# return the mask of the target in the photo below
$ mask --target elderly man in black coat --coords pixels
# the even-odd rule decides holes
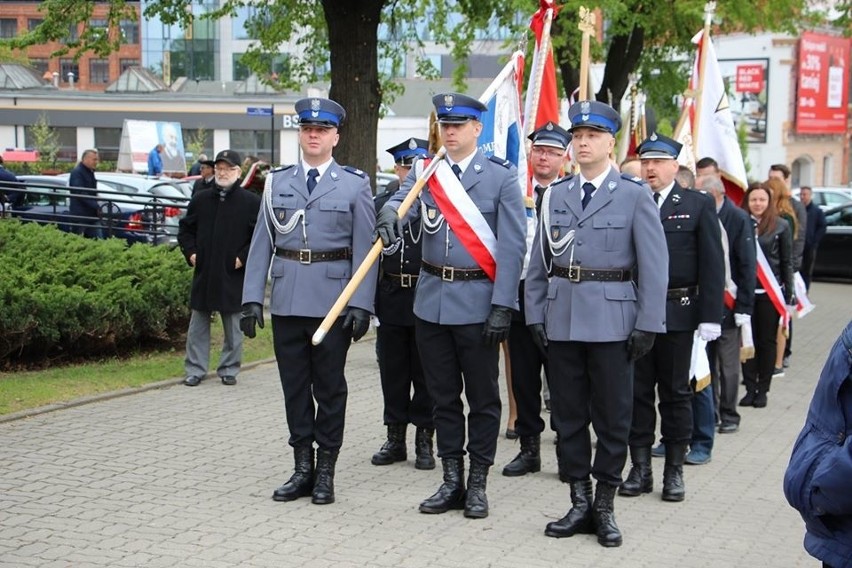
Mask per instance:
[[[239,328],[245,264],[260,205],[260,196],[241,188],[239,184],[241,158],[238,152],[226,149],[215,156],[215,186],[197,191],[191,199],[186,216],[180,222],[178,239],[181,250],[194,272],[190,302],[192,313],[187,335],[184,384],[195,387],[207,376],[210,346],[210,324],[212,312],[220,312],[224,330],[224,343],[217,372],[223,384],[234,385],[240,368],[243,336]]]

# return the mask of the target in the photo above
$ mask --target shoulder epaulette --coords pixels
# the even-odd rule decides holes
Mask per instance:
[[[640,177],[624,173],[622,173],[620,178],[630,181],[639,185],[642,185],[645,181]]]
[[[512,164],[509,160],[495,156],[491,155],[493,156],[489,156],[489,160],[502,166],[503,167],[508,169]]]
[[[551,187],[564,183],[572,179],[575,176],[572,174],[568,174],[563,177],[555,181],[551,184]]]
[[[357,168],[350,166],[342,166],[343,169],[348,172],[358,176],[362,178],[366,178],[367,174],[363,171]]]
[[[295,166],[295,164],[291,164],[287,165],[281,165],[269,171],[272,173],[281,172],[281,171],[285,171]]]

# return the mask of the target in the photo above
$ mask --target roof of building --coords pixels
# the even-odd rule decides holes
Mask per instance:
[[[38,72],[29,66],[13,63],[0,63],[0,89],[17,90],[45,88],[53,88],[51,84],[42,79]]]
[[[145,93],[169,91],[169,87],[157,76],[145,68],[139,67],[129,67],[112,83],[105,88],[105,92],[114,93]]]

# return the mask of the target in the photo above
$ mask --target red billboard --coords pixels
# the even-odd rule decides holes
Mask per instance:
[[[744,65],[737,65],[736,69],[735,86],[735,91],[741,93],[761,93],[764,88],[764,66],[759,64],[748,64]]]
[[[822,134],[845,133],[847,128],[850,51],[850,40],[843,38],[807,32],[802,34],[799,44],[796,126],[796,132],[804,134]]]

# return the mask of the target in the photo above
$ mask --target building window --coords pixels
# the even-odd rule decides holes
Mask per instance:
[[[135,21],[127,20],[122,20],[120,23],[120,31],[124,42],[128,44],[138,44],[140,40],[139,23]]]
[[[38,72],[42,76],[49,71],[49,60],[42,58],[30,58],[29,61],[30,66]]]
[[[13,38],[17,36],[17,19],[6,18],[2,18],[0,21],[0,38]]]
[[[29,18],[28,21],[28,30],[30,31],[34,31],[38,26],[42,24],[44,20],[39,18]]]
[[[98,150],[99,156],[102,161],[117,161],[119,152],[122,128],[102,128],[96,127],[94,130],[94,138],[95,146]]]
[[[141,62],[137,59],[129,59],[121,58],[120,61],[120,73],[122,73],[131,67],[139,67]]]
[[[109,82],[109,61],[106,59],[91,59],[89,62],[89,84],[105,84]]]
[[[78,25],[75,23],[70,23],[67,37],[61,39],[59,43],[67,44],[78,40],[79,36]]]
[[[78,63],[72,59],[60,59],[60,81],[68,83],[69,81],[69,73],[73,73],[73,80],[78,82],[80,76]]]
[[[60,148],[57,155],[57,161],[74,163],[77,159],[77,127],[50,127],[57,135]],[[31,147],[35,138],[33,135],[31,126],[25,126],[25,142],[26,146]]]
[[[253,130],[230,130],[230,141],[231,149],[237,150],[245,157],[253,156],[270,163],[271,147],[271,132],[268,130],[259,131]]]

